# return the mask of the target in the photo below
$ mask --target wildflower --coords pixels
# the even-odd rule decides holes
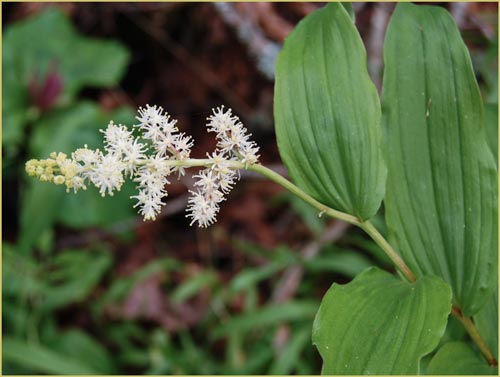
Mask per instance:
[[[214,132],[218,141],[217,148],[223,153],[236,157],[236,159],[245,163],[246,167],[257,162],[259,157],[257,153],[259,149],[253,141],[249,141],[250,134],[240,121],[238,117],[232,115],[231,108],[224,112],[224,105],[213,110],[213,114],[206,119],[210,122],[207,125],[209,132]]]
[[[194,176],[196,191],[190,191],[191,196],[188,202],[187,217],[191,219],[190,225],[196,223],[201,227],[207,227],[215,222],[221,203],[239,178],[237,167],[243,163],[245,167],[258,162],[258,147],[249,140],[249,134],[237,117],[233,116],[231,110],[224,111],[224,107],[215,108],[207,123],[208,131],[216,133],[217,143],[216,150],[207,155],[208,160],[189,160],[193,141],[190,136],[180,132],[176,125],[177,121],[171,118],[160,106],[147,106],[138,110],[138,124],[133,127],[141,133],[138,137],[134,136],[134,130],[110,121],[106,129],[101,130],[104,136],[104,151],[90,149],[87,145],[74,151],[69,158],[65,153],[51,153],[50,158],[43,160],[29,160],[26,164],[26,171],[30,176],[34,176],[43,181],[65,186],[68,192],[71,188],[75,193],[81,189],[85,190],[90,183],[94,185],[102,196],[112,195],[121,189],[127,175],[137,186],[138,194],[130,197],[136,200],[135,207],[145,220],[154,220],[160,212],[168,193],[165,187],[169,182],[169,176],[176,173],[180,176],[185,175],[185,169],[190,166],[206,166]]]
[[[190,224],[191,225],[196,222],[198,223],[199,227],[207,227],[212,224],[216,221],[216,216],[219,210],[219,207],[215,201],[208,198],[205,192],[199,192],[189,191],[192,195],[188,201],[188,213],[185,217],[190,217],[192,220]]]
[[[113,196],[113,190],[120,190],[124,180],[122,172],[125,170],[125,164],[119,155],[112,153],[110,153],[103,156],[101,160],[89,173],[89,177],[92,182],[99,190],[101,196],[105,196],[106,192],[111,196]]]
[[[198,178],[195,186],[200,187],[197,192],[191,191],[192,196],[188,203],[187,216],[192,219],[191,224],[197,221],[200,227],[205,227],[213,223],[219,210],[219,204],[232,189],[236,180],[239,176],[237,171],[229,161],[236,161],[243,162],[246,167],[257,162],[258,158],[258,148],[253,142],[249,141],[249,135],[238,117],[232,115],[231,108],[224,112],[224,106],[213,110],[213,114],[207,118],[207,124],[208,132],[214,132],[218,141],[216,150],[211,155],[207,154],[210,166],[193,177]]]

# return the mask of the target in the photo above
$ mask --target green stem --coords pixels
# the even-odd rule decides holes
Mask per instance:
[[[369,221],[367,221],[360,224],[360,226],[377,244],[386,254],[391,260],[400,270],[408,281],[412,283],[416,281],[416,277],[413,273],[405,263],[401,257],[392,247],[388,242]]]
[[[319,215],[325,214],[331,217],[342,220],[357,226],[361,225],[359,219],[351,215],[333,209],[321,203],[309,195],[282,176],[274,171],[259,164],[248,166],[248,170],[250,170],[261,174],[273,181],[279,184],[320,211]]]
[[[371,223],[367,221],[362,222],[357,218],[348,214],[332,209],[319,202],[300,189],[292,183],[277,173],[261,165],[253,165],[248,168],[263,175],[286,188],[288,190],[316,208],[322,213],[334,218],[346,221],[363,229],[382,249],[410,282],[416,281],[415,276],[399,255],[390,245]]]
[[[489,365],[494,366],[498,365],[497,361],[493,355],[487,344],[470,318],[463,315],[462,311],[457,306],[452,306],[452,313],[461,323],[464,327],[471,338],[476,344],[480,351],[483,355],[487,361]]]

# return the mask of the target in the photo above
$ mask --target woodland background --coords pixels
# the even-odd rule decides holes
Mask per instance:
[[[216,145],[204,123],[212,108],[224,104],[240,117],[261,149],[261,163],[287,175],[277,149],[273,124],[274,61],[285,39],[298,21],[324,3],[3,3],[2,216],[3,374],[319,374],[322,362],[311,342],[311,324],[322,297],[333,282],[346,283],[368,266],[375,265],[395,271],[378,247],[360,231],[341,222],[318,218],[316,211],[273,184],[245,171],[220,211],[218,222],[207,230],[190,227],[184,211],[193,181],[189,176],[170,184],[168,202],[157,222],[143,222],[132,207],[133,185],[128,185],[115,197],[102,199],[94,188],[76,195],[64,193],[64,189],[32,180],[24,173],[24,162],[31,158],[44,158],[54,150],[68,153],[86,143],[93,148],[101,145],[99,129],[105,127],[110,119],[132,126],[136,109],[148,103],[163,106],[178,122],[180,130],[194,136],[193,157],[201,158]],[[498,64],[497,3],[442,3],[454,17],[469,48],[486,105],[487,117],[498,117]],[[379,91],[383,69],[382,50],[385,31],[394,3],[354,3],[356,23],[367,49],[369,71]],[[465,338],[464,330],[451,319],[444,340]],[[488,129],[490,145],[497,154],[497,129]],[[375,220],[378,228],[384,230],[383,208]]]

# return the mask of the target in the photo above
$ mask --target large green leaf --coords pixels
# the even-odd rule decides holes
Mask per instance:
[[[30,103],[28,89],[30,82],[38,77],[42,82],[48,72],[53,68],[62,81],[63,91],[57,99],[57,103],[69,103],[83,86],[96,86],[103,87],[116,85],[124,73],[129,57],[128,51],[118,42],[82,37],[75,29],[68,18],[56,8],[50,8],[43,13],[11,25],[6,29],[2,46],[3,80],[2,87],[3,93],[8,93],[4,98],[2,113],[3,127],[3,142],[11,146],[21,141],[24,127],[28,119]]]
[[[368,75],[366,64],[366,53],[359,35],[351,18],[340,3],[332,3],[311,14],[301,21],[288,38],[277,60],[274,110],[278,145],[281,156],[294,182],[318,200],[334,208],[364,219],[372,217],[379,207],[383,196],[386,171],[381,152],[380,107],[376,90]]]
[[[432,359],[428,366],[427,373],[431,375],[498,375],[498,369],[494,367],[490,367],[482,357],[478,354],[467,344],[463,342],[451,342],[446,344],[440,349]]]
[[[445,329],[447,318],[451,308],[451,291],[447,284],[435,277],[425,277],[412,284],[403,281],[386,272],[373,267],[366,270],[348,284],[344,285],[333,284],[324,297],[313,325],[313,340],[323,359],[322,374],[417,374],[421,357],[430,352],[436,347]]]
[[[410,267],[419,275],[438,275],[451,285],[454,295],[454,301],[466,315],[472,315],[479,310],[490,296],[496,280],[497,258],[497,174],[492,154],[486,142],[482,103],[467,49],[451,16],[442,8],[401,3],[397,6],[388,28],[384,49],[385,65],[382,102],[384,128],[387,144],[388,181],[385,201],[387,224],[394,244]]]

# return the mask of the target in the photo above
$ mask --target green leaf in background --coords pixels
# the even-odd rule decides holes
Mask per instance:
[[[211,270],[206,270],[198,273],[194,276],[188,279],[184,282],[176,287],[169,295],[172,302],[176,303],[180,303],[185,301],[189,299],[197,294],[204,289],[212,288],[219,282],[217,274]]]
[[[212,334],[213,338],[216,339],[235,331],[245,332],[252,331],[257,328],[265,327],[279,324],[290,321],[307,320],[311,320],[318,309],[318,303],[311,301],[300,300],[294,301],[293,300],[279,305],[272,304],[260,308],[254,312],[248,312],[232,318],[215,329]]]
[[[446,344],[441,348],[437,352],[430,362],[427,369],[427,373],[431,375],[498,375],[498,368],[489,366],[482,357],[478,354],[467,344],[463,342],[451,342]]]
[[[231,281],[228,287],[231,294],[235,294],[236,293],[254,288],[262,281],[278,274],[280,270],[282,270],[287,266],[283,263],[277,263],[279,262],[268,262],[261,266],[253,268],[246,268],[242,271],[235,275],[235,276]]]
[[[71,227],[83,227],[109,225],[117,221],[126,219],[135,215],[130,198],[132,185],[125,186],[112,197],[101,198],[92,186],[86,191],[66,193],[64,187],[55,187],[46,183],[31,179],[28,183],[23,196],[21,214],[21,250],[25,250],[34,244],[42,233],[58,220]],[[102,147],[102,139],[98,129],[104,128],[112,118],[116,123],[122,122],[129,125],[134,116],[131,111],[123,108],[110,113],[103,112],[96,104],[89,102],[82,102],[68,108],[55,111],[38,122],[31,138],[30,151],[31,157],[42,158],[47,158],[52,151],[70,153],[86,144],[91,148]]]
[[[78,329],[72,329],[66,331],[61,334],[57,334],[57,340],[50,345],[58,352],[81,363],[86,366],[92,368],[100,374],[105,374],[107,375],[116,373],[116,368],[114,364],[113,359],[107,349],[88,334]]]
[[[101,374],[96,370],[82,362],[67,356],[67,355],[56,352],[40,344],[34,343],[27,343],[21,340],[4,336],[2,340],[2,359],[3,363],[13,363],[25,367],[30,368],[39,373],[51,374],[74,375],[92,375]]]
[[[52,263],[48,264],[45,271],[41,271],[42,275],[44,272],[47,285],[42,294],[41,307],[43,310],[50,311],[84,299],[90,294],[112,264],[112,258],[110,253],[105,251],[93,252],[85,250],[65,250],[56,256]]]
[[[341,249],[333,245],[328,245],[322,249],[318,256],[305,262],[305,266],[306,270],[315,273],[323,271],[327,271],[341,274],[348,277],[353,278],[364,270],[374,265],[374,262],[370,261],[367,257],[354,250],[349,250]]]
[[[304,328],[299,331],[294,332],[291,338],[284,348],[279,356],[273,364],[269,372],[270,375],[288,375],[292,373],[294,367],[300,358],[300,354],[304,348],[308,347],[311,334],[310,328]]]
[[[160,273],[166,273],[170,274],[171,271],[180,269],[181,264],[178,260],[169,258],[158,258],[144,265],[130,276],[117,278],[113,279],[112,283],[105,293],[101,296],[99,300],[94,302],[96,312],[100,312],[108,305],[116,304],[125,298],[125,297],[137,284],[154,275]]]
[[[62,81],[62,90],[55,103],[69,103],[83,86],[106,87],[116,85],[124,74],[129,58],[129,52],[117,42],[84,37],[78,34],[68,18],[56,8],[50,8],[42,13],[21,22],[14,23],[5,30],[2,47],[3,79],[2,87],[3,93],[9,93],[4,98],[2,113],[3,127],[3,143],[10,146],[17,144],[22,140],[23,133],[29,114],[33,114],[28,92],[28,87],[33,80],[40,79],[39,86],[44,81],[48,73],[53,71]]]
[[[277,138],[280,154],[294,182],[318,200],[332,207],[365,220],[373,216],[379,208],[383,196],[386,170],[382,158],[380,120],[380,107],[377,92],[368,75],[366,64],[366,54],[363,44],[351,18],[340,3],[332,3],[303,19],[287,39],[277,59],[274,109]]]
[[[385,201],[387,225],[393,242],[411,269],[419,275],[437,275],[451,285],[455,302],[468,317],[477,312],[490,296],[496,282],[497,266],[497,174],[493,157],[486,141],[482,102],[472,68],[468,51],[453,20],[446,10],[432,6],[419,6],[401,2],[396,8],[388,28],[384,50],[385,66],[382,102],[388,171],[387,190]]]
[[[324,297],[313,325],[313,342],[317,347],[323,359],[322,373],[338,375],[343,374],[355,375],[362,374],[419,374],[419,359],[436,347],[444,331],[451,306],[451,291],[443,281],[435,277],[425,277],[412,284],[405,282],[386,272],[373,267],[366,270],[346,285],[333,284]]]

